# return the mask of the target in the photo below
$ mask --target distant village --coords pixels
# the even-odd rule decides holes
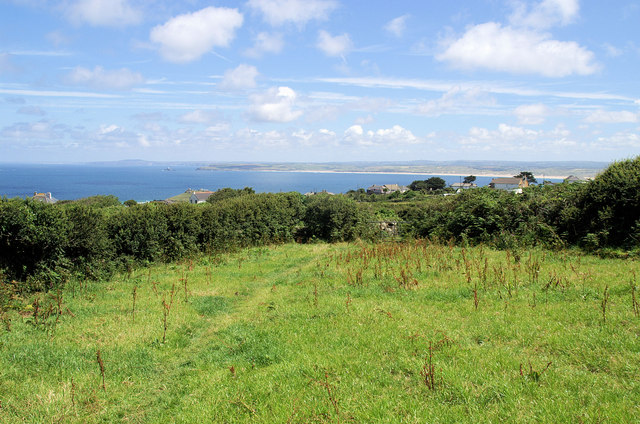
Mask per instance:
[[[532,184],[526,176],[516,177],[497,177],[492,179],[488,185],[491,189],[510,191],[517,193],[522,193],[522,190]],[[186,203],[197,204],[206,203],[208,198],[217,191],[204,189],[194,190],[190,188],[181,194],[158,202],[170,204],[173,203]],[[391,184],[375,185],[375,184],[365,189],[359,189],[370,195],[389,195],[395,193],[403,194],[411,190],[410,186],[404,186],[396,184]],[[455,195],[465,190],[477,188],[477,184],[474,183],[475,177],[471,176],[465,178],[465,182],[460,182],[449,185],[450,190],[445,192],[441,195]],[[50,192],[35,192],[31,199],[45,203],[52,204],[59,202]],[[589,179],[582,179],[572,175],[563,180],[563,183],[578,183],[587,182]],[[330,195],[336,194],[323,189],[322,191],[313,191],[304,193],[305,196],[312,196],[321,194]],[[549,181],[544,181],[542,185],[551,185],[557,184]]]

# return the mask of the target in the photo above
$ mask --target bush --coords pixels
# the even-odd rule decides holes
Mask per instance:
[[[611,246],[630,247],[637,246],[637,235],[633,228],[638,228],[640,221],[640,156],[633,159],[616,162],[611,165],[587,185],[581,204],[582,212],[579,217],[580,222],[573,224],[580,226],[579,234],[586,238],[589,234],[594,234],[600,246]],[[589,235],[588,244],[593,245],[594,237]]]
[[[218,250],[232,247],[258,245],[293,241],[295,233],[300,228],[304,205],[300,193],[273,193],[250,194],[234,197],[225,201],[218,201],[201,209],[201,222],[202,228],[201,244],[209,250]]]
[[[58,280],[57,276],[67,264],[65,260],[65,247],[67,243],[68,223],[62,210],[52,205],[30,200],[1,198],[0,203],[0,269],[4,273],[4,279],[24,281],[29,278],[38,275],[37,279],[31,280],[28,286],[23,286],[27,290],[32,290],[48,288],[54,285]]]
[[[167,234],[167,226],[166,217],[157,205],[151,204],[145,204],[123,209],[108,218],[108,228],[109,236],[112,241],[116,257],[130,257],[142,261],[151,261],[163,259],[163,244]]]
[[[318,194],[307,199],[304,217],[304,227],[299,234],[306,240],[314,238],[330,242],[349,241],[359,238],[371,238],[374,230],[371,222],[375,219],[370,211],[362,208],[354,201],[342,195],[330,195]]]

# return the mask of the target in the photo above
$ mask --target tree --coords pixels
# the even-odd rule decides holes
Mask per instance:
[[[441,190],[446,187],[446,181],[439,177],[432,177],[426,180],[417,180],[412,182],[409,186],[410,189],[414,191],[432,191]]]
[[[463,181],[464,184],[471,184],[475,182],[476,181],[476,177],[472,175],[468,175],[470,176],[466,176]]]
[[[533,183],[537,183],[537,181],[533,174],[531,172],[527,171],[521,171],[519,174],[514,176],[516,178],[525,178],[529,183],[529,184]]]
[[[622,246],[631,248],[640,246],[640,155],[635,158],[613,163],[593,180],[587,184],[583,194],[582,203],[577,206],[581,211],[581,216],[577,216],[575,224],[581,231],[584,236],[595,240],[597,246]]]
[[[207,200],[208,203],[216,203],[216,202],[232,198],[239,197],[247,195],[255,194],[255,191],[251,187],[246,187],[242,189],[223,188],[218,190],[209,196]]]
[[[127,200],[124,203],[125,206],[130,207],[137,205],[137,202],[135,200],[131,199]]]

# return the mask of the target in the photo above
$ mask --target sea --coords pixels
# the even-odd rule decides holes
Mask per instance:
[[[33,196],[34,192],[51,192],[53,197],[59,200],[72,200],[97,195],[115,195],[122,201],[131,199],[141,202],[165,199],[184,192],[189,189],[204,189],[215,190],[227,187],[237,189],[251,186],[256,192],[287,192],[294,191],[302,193],[326,191],[334,193],[340,193],[376,185],[392,184],[407,185],[416,180],[422,180],[435,176],[442,178],[449,184],[463,181],[464,176],[411,174],[361,173],[246,171],[218,171],[198,170],[195,165],[170,166],[153,165],[143,166],[108,166],[57,164],[38,165],[30,164],[0,164],[0,196],[25,198]],[[476,184],[482,186],[490,184],[491,177],[477,177]]]

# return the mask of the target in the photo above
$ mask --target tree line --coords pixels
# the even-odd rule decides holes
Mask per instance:
[[[640,157],[614,163],[592,181],[580,184],[564,184],[528,187],[520,194],[486,188],[467,190],[455,196],[429,196],[413,202],[360,202],[350,195],[318,195],[306,197],[298,193],[256,193],[248,188],[240,190],[220,189],[205,205],[177,204],[151,204],[124,206],[113,196],[99,196],[51,205],[20,198],[0,199],[0,281],[17,281],[24,290],[44,290],[74,277],[98,278],[136,263],[172,261],[202,253],[210,254],[240,247],[277,243],[322,241],[333,242],[377,238],[380,234],[378,221],[399,221],[405,237],[435,238],[458,243],[487,244],[500,248],[512,248],[523,245],[542,245],[554,248],[574,246],[589,250],[622,249],[638,253],[640,249]]]

